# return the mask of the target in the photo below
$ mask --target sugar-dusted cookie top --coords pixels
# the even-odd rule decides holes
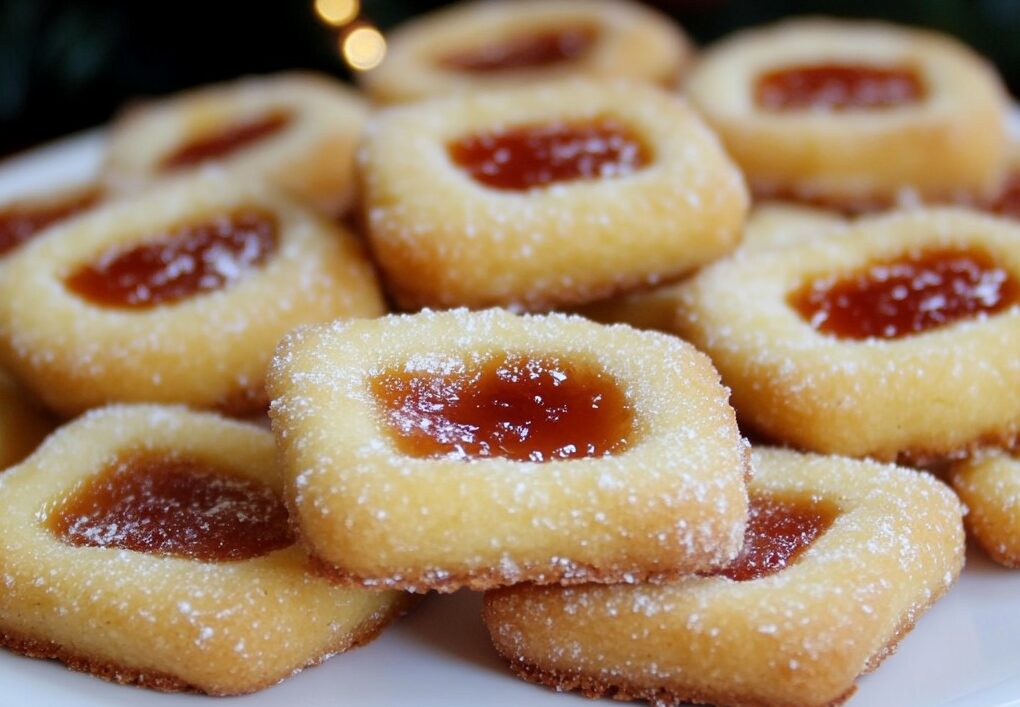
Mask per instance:
[[[637,581],[711,569],[727,563],[738,550],[746,513],[747,450],[718,377],[705,356],[675,338],[558,315],[520,317],[498,309],[476,313],[460,310],[362,320],[298,330],[281,343],[270,378],[271,413],[287,476],[287,497],[301,536],[313,554],[340,579],[365,585],[451,591],[461,586],[481,588],[519,582]]]

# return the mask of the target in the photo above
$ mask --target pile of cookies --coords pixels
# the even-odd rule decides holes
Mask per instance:
[[[0,396],[0,501],[0,642],[13,651],[53,659],[117,682],[214,694],[249,693],[370,639],[427,591],[484,590],[484,617],[495,647],[518,676],[559,689],[651,702],[822,706],[842,703],[958,577],[964,562],[964,514],[973,537],[1000,564],[1020,566],[1020,239],[1020,153],[1009,141],[1007,97],[993,69],[949,37],[885,24],[809,19],[739,33],[700,53],[668,19],[628,0],[507,0],[449,7],[392,32],[389,58],[354,90],[323,77],[297,74],[247,79],[159,100],[127,112],[112,125],[98,181],[0,207],[0,364],[9,373]]]

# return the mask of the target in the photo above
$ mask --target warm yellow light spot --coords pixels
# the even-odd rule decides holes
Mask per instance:
[[[345,34],[341,41],[341,51],[344,59],[351,68],[362,71],[374,68],[381,63],[386,53],[386,43],[384,37],[376,28],[368,26],[360,26]]]
[[[360,0],[314,0],[314,9],[319,18],[325,22],[334,26],[339,26],[347,24],[356,18],[360,10]]]

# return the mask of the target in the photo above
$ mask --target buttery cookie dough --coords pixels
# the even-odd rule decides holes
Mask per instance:
[[[384,102],[406,101],[455,92],[530,83],[571,77],[624,78],[663,85],[674,84],[688,64],[694,49],[682,31],[666,16],[640,4],[626,0],[500,0],[485,2],[462,3],[414,19],[389,33],[386,59],[378,68],[358,75],[371,97]]]
[[[736,33],[709,49],[692,71],[685,87],[691,100],[720,135],[727,149],[744,171],[756,194],[800,198],[853,208],[855,203],[896,204],[902,191],[908,190],[927,200],[948,200],[960,194],[986,194],[995,189],[1005,166],[1007,97],[997,74],[980,56],[951,38],[927,31],[873,22],[818,19],[799,19]]]
[[[69,667],[107,679],[166,691],[193,690],[220,695],[246,693],[272,685],[299,670],[369,640],[408,605],[404,594],[338,588],[310,572],[308,557],[294,542],[282,501],[272,434],[255,426],[181,408],[161,406],[115,406],[91,412],[56,432],[26,461],[0,476],[0,569],[5,588],[0,597],[0,642],[15,652],[64,661]]]
[[[1020,229],[1012,222],[961,209],[930,209],[863,219],[839,234],[793,248],[740,254],[701,271],[685,285],[676,331],[709,354],[733,392],[732,401],[741,420],[762,435],[808,450],[920,462],[961,454],[984,443],[1009,445],[1020,431],[1020,399],[1002,393],[1020,387],[1020,299]]]
[[[233,173],[211,170],[163,184],[134,199],[115,201],[49,230],[6,259],[0,287],[0,360],[53,410],[67,417],[108,402],[168,402],[219,408],[239,415],[264,410],[267,403],[262,382],[278,338],[295,326],[347,316],[376,316],[386,311],[371,268],[354,236],[266,186],[242,180]]]
[[[463,587],[479,589],[520,582],[561,583],[660,580],[726,565],[739,550],[746,514],[747,450],[721,384],[706,357],[673,337],[596,324],[574,316],[515,316],[501,309],[475,313],[459,310],[344,322],[297,330],[282,341],[270,375],[271,415],[287,478],[287,497],[298,533],[325,570],[339,581],[371,587],[450,591]]]
[[[611,696],[617,700],[642,699],[660,706],[691,702],[719,705],[774,705],[816,707],[840,704],[854,694],[856,677],[877,667],[926,610],[953,584],[963,565],[964,539],[960,504],[948,488],[930,476],[899,467],[785,451],[756,449],[753,455],[752,511],[746,552],[722,576],[690,577],[665,585],[550,587],[519,585],[486,593],[483,615],[495,645],[517,676],[563,690],[577,690],[589,697]]]
[[[102,171],[105,182],[116,191],[133,191],[156,180],[214,162],[245,179],[256,177],[267,180],[298,198],[334,216],[344,213],[355,200],[355,153],[370,109],[359,95],[335,79],[310,73],[285,73],[202,87],[130,109],[113,124]]]
[[[389,291],[405,309],[502,306],[533,311],[573,305],[674,279],[732,250],[738,242],[749,200],[741,177],[712,134],[680,98],[644,85],[570,81],[494,91],[483,91],[394,108],[382,113],[369,129],[362,161],[368,236]]]
[[[840,232],[847,227],[847,221],[833,212],[793,204],[765,202],[753,208],[748,218],[738,250],[742,253],[793,246]],[[676,330],[675,322],[685,287],[682,281],[590,303],[573,309],[573,312],[602,323],[624,323],[639,329],[648,329],[670,333]]]
[[[949,478],[954,489],[968,508],[968,513],[965,519],[968,530],[990,557],[998,563],[1009,567],[1020,568],[1020,463],[1015,452],[1011,454],[1003,451],[986,450],[981,454],[956,463],[951,467]]]

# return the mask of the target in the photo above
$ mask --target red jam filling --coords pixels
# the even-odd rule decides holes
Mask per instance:
[[[99,190],[90,190],[59,201],[32,206],[26,205],[13,206],[0,210],[0,256],[4,255],[28,240],[38,232],[56,223],[88,209],[97,204],[101,198]]]
[[[201,163],[224,158],[237,151],[251,146],[283,130],[291,121],[290,114],[282,111],[276,111],[248,121],[229,125],[218,131],[200,136],[180,146],[162,159],[160,166],[163,171],[170,171],[194,166]]]
[[[276,219],[269,213],[254,209],[240,209],[234,212],[206,221],[182,225],[160,234],[129,250],[112,250],[94,262],[81,267],[66,279],[66,285],[73,292],[96,305],[124,308],[144,308],[175,302],[194,295],[224,288],[267,260],[277,247],[278,237]]]
[[[835,517],[833,510],[817,504],[796,504],[766,496],[751,496],[748,521],[745,532],[744,547],[737,559],[725,569],[717,573],[737,581],[754,580],[774,574],[794,563],[805,550],[830,527]]]
[[[600,118],[584,122],[558,122],[514,127],[498,132],[470,135],[450,144],[448,149],[452,160],[480,184],[497,189],[521,191],[554,183],[622,176],[636,172],[651,161],[650,151],[640,139],[622,123],[612,118]]]
[[[448,68],[467,72],[482,73],[545,67],[578,59],[586,53],[596,40],[597,33],[593,28],[573,27],[540,32],[524,36],[514,37],[468,50],[444,56],[439,61],[440,65]]]
[[[896,260],[874,264],[848,277],[836,280],[826,279],[808,283],[790,295],[790,304],[818,331],[845,339],[898,338],[923,332],[983,314],[995,314],[1018,301],[1020,286],[1008,271],[996,265],[990,256],[980,251],[944,249],[910,254]]]
[[[537,462],[602,456],[622,452],[628,446],[634,430],[633,413],[623,391],[609,374],[596,365],[549,357],[503,355],[454,373],[431,373],[391,370],[373,377],[370,387],[384,415],[396,446],[405,455],[422,458],[450,457],[464,459],[494,457]]]
[[[780,69],[765,73],[758,77],[754,87],[755,102],[763,109],[775,111],[817,109],[838,111],[856,109],[875,109],[895,107],[919,102],[925,95],[925,86],[915,70],[904,67],[882,67],[862,65],[821,64]]]
[[[294,541],[285,506],[270,487],[196,460],[135,454],[118,461],[91,479],[49,517],[50,528],[63,542],[76,546],[106,547],[210,562],[240,560],[260,556],[291,545]]]

